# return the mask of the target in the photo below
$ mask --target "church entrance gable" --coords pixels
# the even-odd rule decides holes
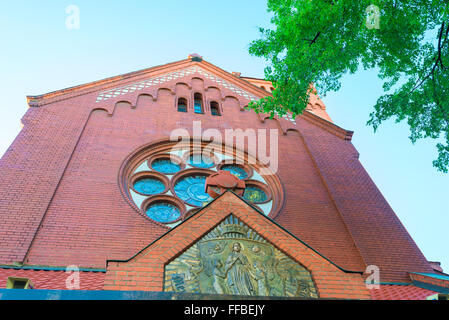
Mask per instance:
[[[104,290],[149,291],[163,291],[177,293],[192,293],[249,296],[295,297],[302,298],[326,298],[371,299],[360,272],[344,270],[286,231],[234,193],[227,191],[192,216],[143,249],[133,257],[127,260],[108,260]]]
[[[290,258],[272,245],[233,215],[231,215],[180,256],[168,264],[165,268],[164,291],[254,296],[294,297],[311,298],[318,298],[317,292],[310,273],[307,269]]]

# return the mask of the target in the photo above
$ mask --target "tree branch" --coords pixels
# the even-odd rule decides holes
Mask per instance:
[[[310,46],[315,43],[318,37],[320,36],[321,32],[322,31],[319,31],[314,38],[315,39],[309,40],[311,39],[300,39],[308,42],[309,42],[309,46]]]
[[[445,22],[443,22],[439,32],[438,41],[438,49],[436,57],[434,58],[435,62],[430,72],[412,89],[409,94],[413,93],[416,89],[420,87],[429,77],[433,75],[437,68],[439,64],[440,64],[443,69],[447,69],[446,68],[443,63],[441,55],[441,48],[445,45],[447,38],[448,40],[449,29],[449,25],[446,30],[445,37],[442,45],[442,40],[444,28],[445,26]]]
[[[433,97],[435,101],[435,103],[439,109],[443,117],[443,119],[446,123],[447,129],[449,128],[449,118],[446,113],[446,112],[441,104],[437,94],[436,89],[435,82],[436,82],[434,74],[432,74],[432,85]]]

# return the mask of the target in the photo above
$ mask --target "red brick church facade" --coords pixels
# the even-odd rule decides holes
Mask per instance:
[[[35,289],[67,290],[66,266],[77,266],[80,272],[79,290],[167,291],[194,288],[193,280],[184,274],[180,279],[175,269],[170,279],[169,268],[228,219],[236,219],[232,226],[243,236],[256,234],[255,238],[241,240],[244,248],[231,254],[260,255],[259,246],[276,253],[278,259],[297,266],[299,274],[310,275],[310,298],[389,299],[423,299],[449,289],[449,278],[432,268],[358,160],[359,155],[351,142],[352,133],[334,124],[326,112],[324,104],[318,97],[312,97],[306,111],[296,119],[258,114],[245,108],[250,102],[271,94],[271,84],[265,80],[243,77],[237,73],[229,73],[195,55],[184,60],[28,98],[29,109],[22,119],[23,128],[0,162],[0,290],[16,279],[29,281]],[[234,154],[218,153],[211,168],[188,166],[193,150],[176,156],[178,173],[164,175],[154,170],[173,147],[170,137],[174,129],[185,129],[194,138],[193,121],[200,121],[202,130],[215,129],[224,135],[228,128],[278,130],[278,167],[276,172],[266,177],[259,174],[259,159],[251,166],[245,164],[236,169],[247,177],[245,186],[262,192],[264,199],[254,203],[231,191],[227,191],[202,206],[186,191],[193,183],[188,177],[202,179],[226,167],[222,160]],[[378,266],[380,285],[377,289],[366,288],[367,266]],[[137,183],[144,178],[157,182],[161,189],[150,194],[137,190]],[[246,285],[259,295],[273,293],[255,275]],[[169,222],[151,217],[153,205],[157,216],[160,205],[176,216]],[[221,292],[217,282],[201,275],[211,282],[207,290]],[[235,242],[221,235],[214,243],[230,245]],[[300,291],[298,284],[294,289],[283,289],[284,295],[293,296]],[[252,276],[260,270],[255,257],[250,266]],[[234,285],[229,281],[230,265],[227,277],[217,278],[225,286]],[[226,258],[212,268],[225,270]],[[243,153],[251,157],[247,142]],[[285,272],[277,269],[277,276],[283,279]],[[257,240],[260,245],[248,246]]]

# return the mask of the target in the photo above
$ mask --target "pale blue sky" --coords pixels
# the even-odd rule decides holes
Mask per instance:
[[[197,52],[210,62],[228,71],[240,71],[244,76],[263,77],[264,61],[250,56],[247,49],[250,41],[259,37],[258,26],[268,26],[270,17],[266,10],[266,0],[189,1],[185,0],[145,1],[8,1],[0,0],[0,37],[1,41],[0,60],[0,84],[2,100],[0,107],[0,154],[4,153],[20,130],[20,120],[27,109],[25,96],[40,94],[128,72],[183,59],[190,53]],[[353,142],[360,153],[360,160],[425,255],[427,259],[441,261],[447,273],[449,269],[449,256],[447,248],[447,233],[449,225],[449,212],[447,204],[449,196],[449,175],[436,172],[431,163],[436,157],[435,141],[425,140],[412,145],[408,138],[409,131],[406,124],[396,124],[392,121],[385,123],[376,134],[365,124],[377,98],[382,93],[381,82],[373,71],[365,71],[344,78],[341,90],[323,98],[331,117],[336,124],[346,129],[355,131]],[[80,10],[80,30],[68,30],[65,25],[67,5],[77,5]]]

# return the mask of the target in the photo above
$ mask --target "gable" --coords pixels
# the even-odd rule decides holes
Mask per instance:
[[[260,259],[254,257],[253,245],[257,244],[262,251],[268,253],[273,250],[271,258],[264,262],[266,273],[272,263],[276,266],[276,261],[282,261],[277,269],[270,274],[278,279],[289,279],[291,287],[287,288],[267,282],[269,296],[283,295],[304,295],[305,282],[309,285],[307,296],[312,297],[314,293],[308,273],[316,289],[316,295],[321,298],[341,298],[370,299],[362,277],[362,272],[344,270],[321,255],[309,246],[290,234],[233,193],[227,191],[211,203],[157,240],[150,244],[133,257],[125,261],[108,260],[104,290],[129,290],[162,291],[175,290],[169,282],[179,281],[180,277],[172,277],[179,269],[182,261],[193,259],[190,274],[185,272],[184,280],[192,276],[193,270],[202,263],[196,254],[194,246],[211,239],[210,244],[217,240],[217,231],[225,225],[229,225],[229,218],[238,219],[240,227],[225,227],[237,230],[242,237],[246,233],[246,238],[238,238],[244,248],[241,253],[247,255],[248,263],[252,262],[251,272],[255,273],[254,263],[261,265]],[[223,238],[217,243],[223,251],[221,261],[223,267],[229,259],[231,247],[235,243],[229,238]],[[224,286],[224,280],[228,288],[223,289],[223,293],[245,292],[243,288],[248,286],[250,282],[246,281],[246,286],[241,285],[237,291],[229,290],[230,282],[235,283],[222,275],[219,285]],[[209,265],[199,279],[205,279],[210,274],[211,266],[218,266],[217,261],[207,258],[205,263]],[[257,278],[261,278],[264,272],[261,267],[257,277],[254,273],[251,281],[254,293],[258,287]],[[205,290],[213,291],[213,284],[211,277],[204,286]],[[183,286],[189,290],[199,290],[192,281]],[[288,266],[293,273],[283,270]],[[188,266],[182,270],[189,270]],[[234,275],[234,279],[240,278]]]

